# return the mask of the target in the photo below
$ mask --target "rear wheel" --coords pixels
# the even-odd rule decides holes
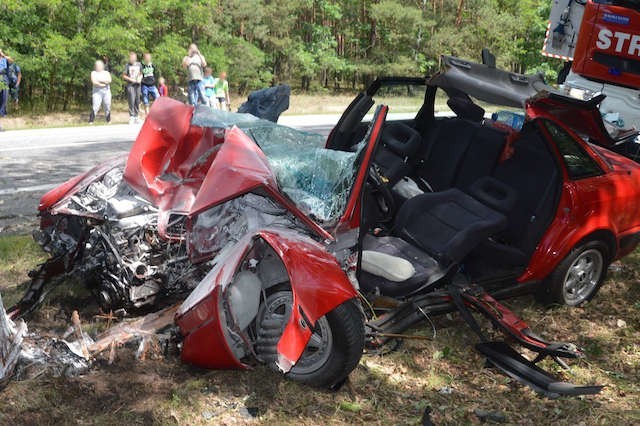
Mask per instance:
[[[574,249],[557,267],[544,283],[538,294],[539,300],[547,304],[562,304],[570,306],[578,306],[592,299],[599,289],[605,278],[609,261],[609,251],[607,245],[600,241],[590,241]]]
[[[290,379],[317,387],[330,387],[344,380],[356,366],[362,355],[364,344],[364,318],[358,301],[352,299],[341,304],[318,320],[305,350],[298,362],[286,375]],[[269,295],[260,309],[256,321],[257,328],[256,353],[270,368],[277,371],[277,344],[291,313],[293,298],[290,290],[282,290]]]

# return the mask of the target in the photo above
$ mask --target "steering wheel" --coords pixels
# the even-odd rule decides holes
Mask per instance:
[[[392,221],[394,217],[396,209],[396,205],[395,200],[385,178],[379,173],[378,168],[373,162],[369,168],[368,181],[372,188],[372,195],[374,196],[380,215],[377,219],[378,222],[385,223]]]

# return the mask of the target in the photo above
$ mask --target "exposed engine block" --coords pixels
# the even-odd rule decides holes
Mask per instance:
[[[65,207],[68,212],[89,215],[94,219],[82,219],[76,216],[60,215],[52,219],[71,221],[85,221],[83,241],[69,241],[77,238],[57,229],[71,229],[68,225],[47,227],[44,231],[46,238],[38,238],[46,250],[53,253],[69,248],[74,244],[84,244],[81,261],[76,261],[73,275],[79,276],[94,293],[102,308],[108,310],[123,308],[140,308],[155,303],[157,297],[193,289],[202,277],[201,267],[188,261],[184,239],[184,216],[174,215],[168,226],[176,238],[162,239],[158,232],[158,211],[152,204],[135,194],[122,178],[122,169],[116,168],[107,173],[102,179],[93,183],[70,199]]]

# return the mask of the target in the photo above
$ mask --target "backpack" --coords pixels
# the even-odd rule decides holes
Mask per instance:
[[[15,62],[13,63],[8,65],[6,69],[7,76],[9,83],[10,86],[13,87],[17,84],[19,69],[19,68]]]

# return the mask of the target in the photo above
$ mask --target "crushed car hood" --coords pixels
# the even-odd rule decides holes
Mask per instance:
[[[172,210],[177,212],[188,213],[194,203],[201,185],[223,141],[222,137],[216,137],[213,129],[191,126],[193,108],[176,101],[160,98],[154,105],[141,130],[130,152],[125,168],[124,177],[131,187],[162,210]]]
[[[237,195],[260,188],[286,199],[296,207],[294,214],[303,213],[306,221],[320,223],[326,229],[332,228],[347,210],[352,193],[356,195],[360,192],[353,190],[365,151],[371,153],[375,143],[368,143],[376,136],[368,132],[351,152],[324,149],[324,136],[283,126],[245,114],[225,112],[204,107],[193,109],[180,104],[174,106],[165,104],[160,107],[186,110],[177,129],[166,130],[152,119],[143,129],[130,156],[124,178],[136,189],[152,200],[163,210],[171,209],[193,215]]]
[[[124,172],[124,178],[131,187],[158,207],[165,218],[171,212],[192,216],[237,196],[256,190],[265,192],[285,207],[312,230],[324,238],[332,238],[326,231],[282,195],[274,173],[265,155],[252,139],[236,125],[228,129],[230,122],[218,119],[208,123],[208,127],[198,121],[200,116],[194,114],[194,108],[176,101],[160,99],[154,106],[131,150]],[[248,114],[234,114],[229,116],[239,122],[263,122]]]

